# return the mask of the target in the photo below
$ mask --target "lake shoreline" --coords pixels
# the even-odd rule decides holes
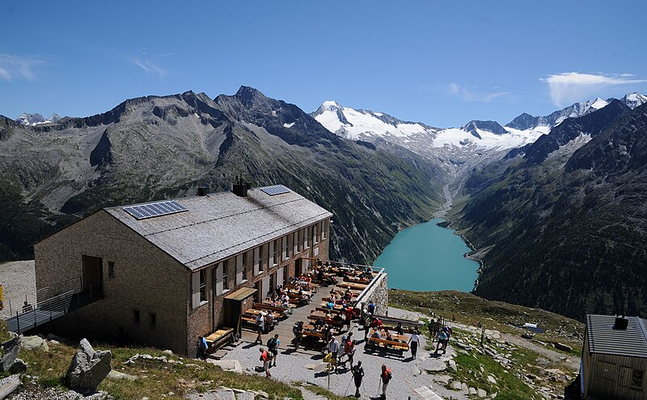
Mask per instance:
[[[463,254],[464,258],[477,262],[479,264],[479,268],[477,270],[477,277],[471,292],[474,292],[479,284],[481,275],[483,271],[484,266],[484,262],[480,257],[486,253],[489,249],[479,251],[464,234],[460,234],[456,229],[452,228],[453,220],[445,220],[436,224],[436,225],[440,227],[452,230],[454,234],[460,237],[463,241],[471,250]]]
[[[438,228],[446,228],[452,223],[443,219],[435,218],[401,231],[382,252],[373,265],[384,268],[389,275],[389,288],[406,290],[423,291],[458,290],[465,292],[471,292],[478,281],[481,262],[465,256],[466,252],[470,254],[472,249],[465,240],[458,240],[454,231],[448,232],[444,229]]]

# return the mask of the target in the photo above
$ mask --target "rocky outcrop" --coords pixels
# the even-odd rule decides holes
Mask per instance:
[[[21,347],[20,342],[21,341],[20,337],[16,337],[7,341],[0,345],[0,349],[3,355],[0,359],[0,372],[8,372],[16,361],[19,352]]]
[[[69,367],[66,376],[67,383],[71,389],[80,392],[94,392],[103,379],[110,373],[112,355],[110,351],[95,351],[86,339],[82,339]]]

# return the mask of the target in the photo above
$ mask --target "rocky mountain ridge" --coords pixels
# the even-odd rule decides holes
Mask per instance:
[[[472,198],[457,216],[456,224],[477,248],[487,250],[480,255],[484,264],[475,293],[488,298],[548,309],[581,320],[585,313],[647,315],[647,303],[643,289],[647,283],[647,271],[644,267],[647,256],[642,245],[647,229],[645,174],[647,162],[647,104],[631,110],[623,101],[613,100],[607,106],[578,118],[567,119],[521,153],[492,164],[472,175],[465,185]]]
[[[438,182],[442,180],[441,171],[421,157],[402,149],[379,148],[343,139],[323,128],[317,121],[294,105],[268,98],[256,89],[243,87],[233,96],[222,95],[212,99],[202,93],[187,92],[170,96],[151,96],[127,100],[105,113],[84,118],[63,118],[58,123],[24,126],[6,118],[0,119],[0,168],[3,172],[0,182],[0,213],[10,216],[0,222],[0,253],[3,259],[29,258],[32,243],[98,208],[195,194],[198,186],[206,186],[212,191],[229,190],[236,177],[241,176],[255,186],[282,183],[333,212],[335,223],[332,229],[331,257],[362,263],[374,259],[401,227],[428,219],[440,200]]]

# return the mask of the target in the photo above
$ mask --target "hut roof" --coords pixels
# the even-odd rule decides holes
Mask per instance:
[[[330,212],[292,191],[279,185],[282,190],[276,190],[276,186],[248,190],[245,198],[230,192],[224,192],[170,200],[165,202],[154,202],[106,208],[104,210],[190,269],[195,270],[227,258],[332,216]]]

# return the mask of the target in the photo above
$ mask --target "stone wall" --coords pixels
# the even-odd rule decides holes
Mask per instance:
[[[39,291],[39,301],[67,290],[81,290],[79,277],[83,275],[83,255],[102,259],[101,274],[104,298],[94,302],[53,321],[49,329],[65,336],[81,337],[86,336],[104,340],[130,342],[170,349],[179,354],[187,354],[186,335],[187,312],[190,290],[190,273],[185,267],[110,215],[102,210],[35,244],[35,266],[37,289],[52,288]]]
[[[388,311],[388,295],[387,274],[382,271],[375,279],[369,290],[365,292],[363,296],[358,301],[360,305],[358,305],[363,311],[372,300],[376,305],[375,314],[380,315],[387,315]]]

